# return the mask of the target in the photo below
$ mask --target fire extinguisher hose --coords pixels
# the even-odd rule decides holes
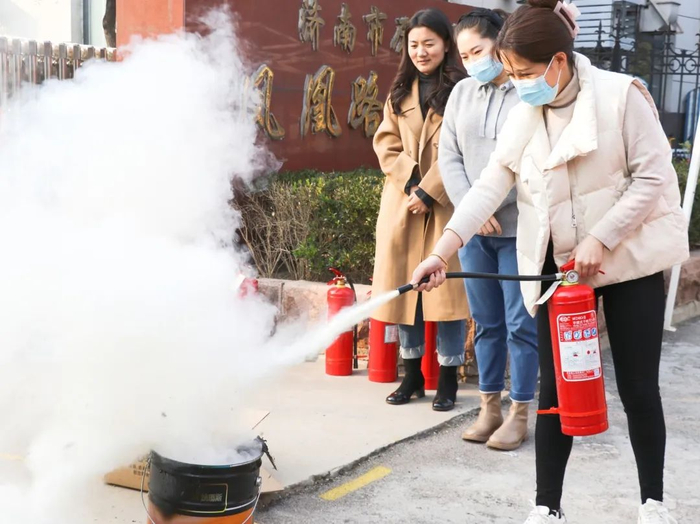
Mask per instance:
[[[488,273],[466,272],[449,272],[445,274],[447,279],[487,279],[505,281],[529,281],[552,282],[558,281],[562,279],[563,275],[562,273],[547,275],[511,275]],[[398,288],[399,294],[404,294],[417,288],[411,284],[407,284]],[[429,277],[424,277],[419,284],[429,283]]]

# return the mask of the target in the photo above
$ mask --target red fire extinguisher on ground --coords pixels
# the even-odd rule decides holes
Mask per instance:
[[[369,338],[368,377],[371,382],[387,383],[396,381],[397,376],[398,331],[398,325],[386,323],[372,318],[370,319]]]
[[[558,407],[545,410],[539,410],[537,414],[559,414],[561,421],[562,433],[572,436],[587,436],[604,432],[608,429],[607,411],[597,317],[597,302],[594,290],[589,286],[579,283],[579,275],[574,270],[574,260],[562,266],[563,280],[554,283],[538,303],[548,302],[548,306],[558,400]]]
[[[437,348],[437,332],[438,334],[437,322],[426,321],[424,324],[425,334],[425,352],[421,362],[421,370],[425,379],[425,390],[436,390],[438,383],[440,365],[439,367]]]
[[[256,295],[259,290],[259,283],[258,279],[251,277],[246,276],[244,273],[240,273],[237,278],[235,283],[235,287],[238,291],[239,296],[242,298],[246,297],[249,295]]]
[[[326,351],[326,374],[334,376],[347,376],[352,374],[354,351],[354,337],[352,329],[340,335]],[[330,288],[327,293],[328,313],[328,317],[331,318],[337,314],[342,309],[353,306],[355,302],[355,293],[348,284],[347,278],[338,270],[334,268],[329,269],[336,275],[328,284]]]
[[[387,383],[396,381],[398,375],[397,370],[399,343],[398,326],[395,324],[387,323],[370,317],[369,326],[368,378],[370,382]],[[371,297],[373,291],[369,291],[367,296]]]

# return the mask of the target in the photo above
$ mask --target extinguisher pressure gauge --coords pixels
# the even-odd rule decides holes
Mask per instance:
[[[570,284],[575,284],[579,282],[579,276],[578,272],[574,270],[571,270],[565,273],[565,281]]]

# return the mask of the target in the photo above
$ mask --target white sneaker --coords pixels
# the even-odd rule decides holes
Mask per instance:
[[[677,520],[670,515],[667,508],[660,502],[652,499],[647,499],[646,503],[641,506],[639,510],[639,514],[637,524],[678,524]]]
[[[558,515],[554,515],[550,514],[550,508],[543,506],[534,506],[533,509],[524,524],[539,524],[566,523],[567,521],[562,511],[558,510]]]

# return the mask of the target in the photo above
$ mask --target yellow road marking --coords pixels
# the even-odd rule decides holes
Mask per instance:
[[[0,453],[0,460],[11,461],[22,461],[24,457],[17,455],[3,453]]]
[[[334,488],[320,495],[320,498],[329,501],[335,501],[353,492],[366,486],[371,483],[381,479],[385,477],[391,473],[391,469],[381,466],[374,468],[363,475],[338,487]]]

